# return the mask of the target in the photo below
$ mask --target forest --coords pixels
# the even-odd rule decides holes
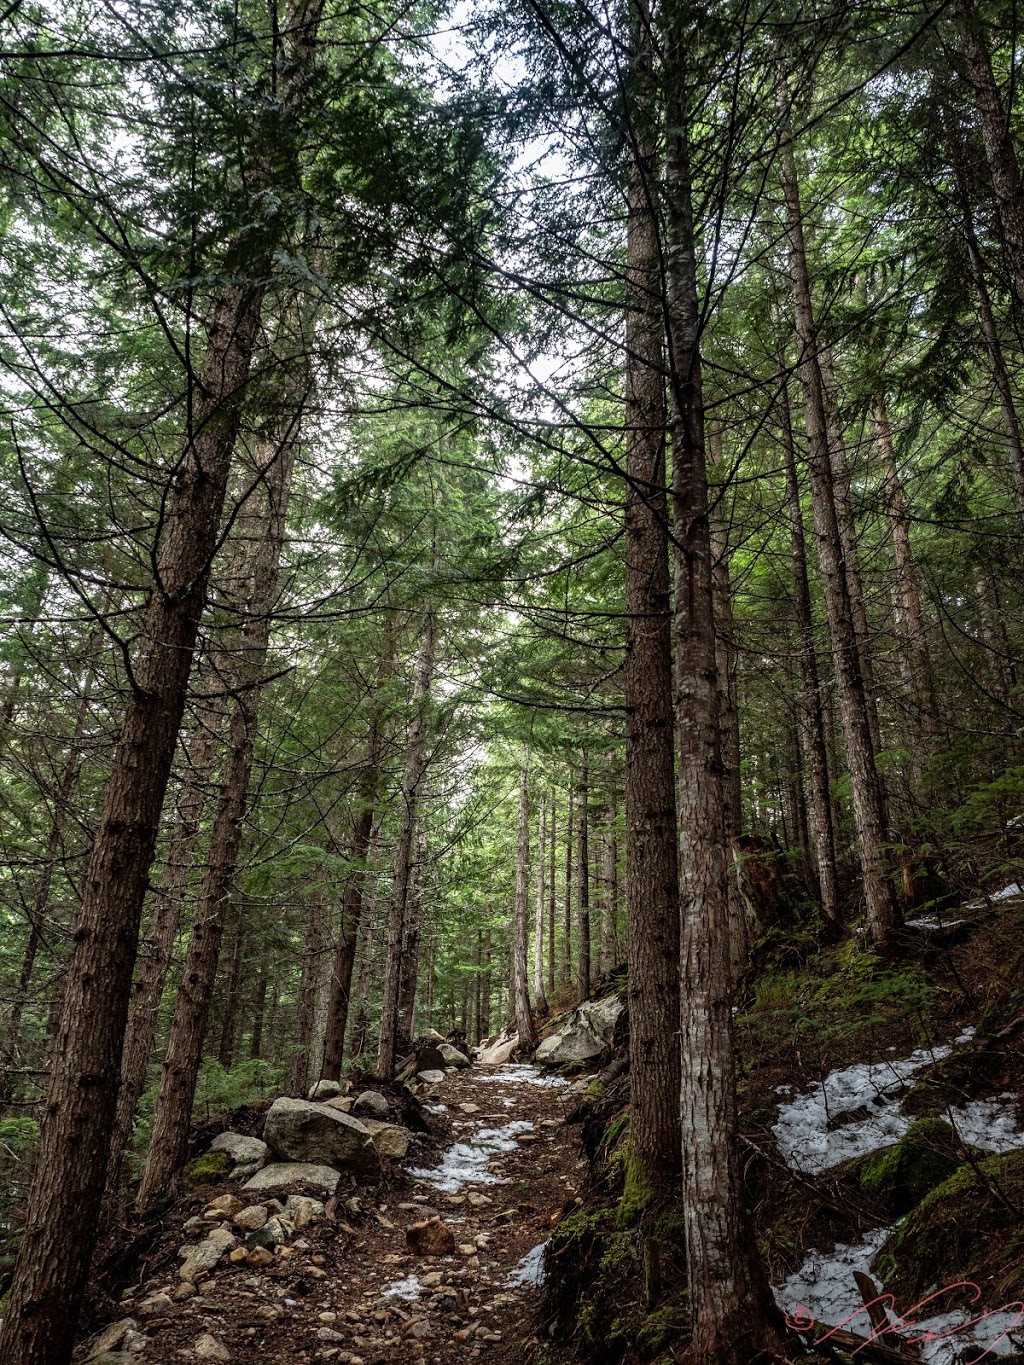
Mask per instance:
[[[8,0],[0,30],[0,1365],[317,1361],[748,1365],[1024,1361],[1024,223],[1022,23],[1015,0],[118,0]]]

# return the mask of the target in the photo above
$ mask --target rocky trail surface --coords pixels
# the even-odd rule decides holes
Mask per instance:
[[[541,1248],[585,1172],[576,1131],[563,1122],[575,1099],[564,1082],[528,1066],[510,1064],[450,1071],[422,1097],[434,1133],[414,1139],[402,1164],[389,1166],[385,1181],[341,1183],[333,1197],[305,1182],[267,1192],[234,1183],[199,1193],[168,1217],[159,1249],[147,1258],[145,1274],[121,1296],[120,1318],[85,1344],[78,1358],[108,1365],[157,1365],[184,1360],[232,1361],[239,1365],[326,1361],[349,1365],[422,1361],[450,1365],[470,1359],[528,1363],[537,1348]]]

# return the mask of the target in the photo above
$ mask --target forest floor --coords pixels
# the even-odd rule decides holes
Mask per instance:
[[[563,1116],[573,1103],[564,1082],[543,1076],[533,1068],[513,1065],[450,1072],[429,1098],[432,1131],[382,1183],[339,1192],[324,1218],[309,1224],[289,1251],[260,1273],[223,1261],[193,1294],[152,1315],[138,1311],[150,1296],[178,1291],[177,1247],[189,1238],[180,1227],[222,1193],[237,1193],[236,1185],[211,1186],[177,1203],[146,1255],[144,1274],[122,1296],[116,1313],[132,1319],[149,1340],[136,1360],[149,1365],[207,1358],[252,1365],[325,1360],[344,1365],[422,1361],[450,1365],[470,1359],[526,1365],[540,1344],[536,1335],[540,1250],[550,1231],[577,1198],[576,1190],[587,1175],[576,1128],[567,1127]],[[450,1256],[415,1256],[406,1248],[406,1226],[438,1215],[455,1235],[458,1251]],[[196,1342],[209,1334],[226,1354],[196,1355]],[[88,1359],[96,1336],[79,1357]]]

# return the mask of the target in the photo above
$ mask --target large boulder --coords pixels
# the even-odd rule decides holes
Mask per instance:
[[[625,1008],[625,1002],[616,994],[594,1001],[585,1001],[571,1014],[567,1022],[557,1031],[542,1041],[536,1052],[534,1060],[539,1064],[547,1066],[580,1065],[600,1058],[611,1046],[616,1025]]]
[[[227,1131],[218,1135],[211,1144],[211,1151],[224,1153],[237,1165],[263,1165],[269,1156],[269,1149],[266,1143],[254,1137]]]
[[[379,1118],[388,1112],[388,1103],[386,1098],[377,1091],[367,1090],[359,1094],[355,1100],[352,1112],[362,1115],[371,1115]]]
[[[368,1129],[361,1121],[335,1108],[322,1104],[283,1097],[275,1101],[268,1113],[264,1133],[265,1139],[276,1156],[285,1160],[364,1170],[379,1170],[379,1160]]]
[[[480,1048],[477,1053],[477,1062],[482,1065],[493,1065],[497,1066],[505,1064],[519,1047],[519,1038],[518,1033],[505,1033],[487,1045]]]
[[[379,1157],[388,1157],[402,1160],[407,1154],[411,1140],[411,1132],[399,1125],[381,1121],[364,1116],[361,1121],[371,1134],[371,1139]]]
[[[269,1164],[245,1183],[243,1190],[253,1192],[277,1190],[296,1184],[307,1185],[321,1189],[328,1194],[334,1194],[340,1179],[340,1172],[328,1165],[297,1162],[285,1162]]]
[[[470,1067],[470,1059],[459,1049],[448,1043],[442,1043],[437,1046],[446,1065],[458,1068]]]

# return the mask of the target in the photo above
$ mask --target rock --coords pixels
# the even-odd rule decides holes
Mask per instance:
[[[330,1080],[322,1079],[313,1085],[308,1092],[308,1101],[325,1101],[343,1095],[345,1090],[345,1084]]]
[[[370,1133],[375,1148],[379,1156],[397,1159],[403,1159],[407,1154],[412,1138],[408,1130],[396,1124],[382,1122],[369,1118],[360,1120]]]
[[[228,1256],[229,1262],[233,1264],[239,1264],[247,1260],[248,1252],[248,1248],[244,1245],[233,1248]]]
[[[901,1217],[920,1204],[926,1195],[950,1177],[963,1163],[961,1147],[956,1134],[947,1122],[939,1118],[919,1119],[896,1144],[879,1149],[853,1163],[862,1190],[882,1202],[893,1218]]]
[[[461,1102],[458,1107],[461,1112],[468,1115],[474,1115],[480,1112],[480,1106],[472,1102]]]
[[[442,1082],[445,1078],[445,1072],[438,1070],[429,1070],[418,1073],[418,1080],[427,1084],[436,1084]]]
[[[89,1358],[89,1365],[134,1365],[132,1358],[129,1354],[119,1351],[106,1351],[99,1355]]]
[[[447,1043],[441,1043],[438,1048],[446,1064],[458,1068],[468,1068],[471,1064],[470,1059],[457,1048]]]
[[[426,1318],[420,1318],[411,1322],[405,1330],[406,1336],[416,1339],[422,1339],[430,1335],[432,1331],[430,1324]]]
[[[179,1279],[193,1284],[212,1270],[221,1260],[227,1248],[220,1247],[208,1239],[194,1247],[184,1247],[179,1250],[179,1257],[185,1251],[184,1259],[179,1271]]]
[[[351,1112],[355,1103],[354,1097],[349,1096],[340,1096],[325,1101],[326,1105],[331,1108],[335,1108],[342,1112],[347,1113]]]
[[[386,1098],[377,1092],[370,1090],[365,1090],[354,1100],[353,1112],[369,1114],[378,1117],[387,1114],[389,1107]]]
[[[409,1248],[414,1254],[436,1256],[449,1255],[454,1254],[456,1246],[454,1232],[439,1218],[413,1223],[406,1229],[406,1241]]]
[[[208,1213],[212,1211],[229,1216],[236,1214],[244,1208],[243,1201],[230,1193],[217,1198],[210,1203],[204,1213]]]
[[[264,1247],[256,1247],[247,1253],[246,1258],[246,1264],[254,1268],[261,1268],[273,1263],[274,1259],[273,1252]]]
[[[542,1041],[535,1054],[534,1061],[541,1065],[552,1066],[579,1064],[594,1060],[607,1051],[612,1042],[616,1023],[625,1009],[625,1003],[619,996],[613,995],[594,1001],[586,1001],[574,1010],[566,1024],[554,1034]]]
[[[368,1130],[360,1121],[345,1113],[326,1105],[281,1097],[274,1102],[267,1116],[265,1131],[266,1140],[277,1157],[297,1162],[320,1163],[370,1172],[379,1170],[379,1161]]]
[[[165,1293],[155,1293],[144,1299],[139,1307],[139,1313],[143,1316],[157,1316],[164,1313],[173,1311],[174,1305],[169,1295]]]
[[[257,1240],[256,1245],[268,1246],[272,1248],[285,1245],[294,1232],[294,1226],[286,1219],[279,1217],[273,1217],[252,1237]]]
[[[226,1346],[217,1338],[209,1333],[203,1333],[193,1344],[193,1353],[198,1359],[224,1362],[231,1361],[231,1356]]]
[[[519,1037],[517,1032],[506,1031],[497,1037],[489,1040],[478,1048],[476,1054],[478,1063],[485,1065],[503,1065],[519,1047]]]
[[[125,1336],[123,1344],[123,1349],[131,1355],[137,1355],[144,1351],[150,1343],[150,1338],[144,1334],[134,1330],[130,1330]]]
[[[269,1149],[266,1143],[257,1138],[228,1131],[218,1135],[211,1144],[210,1151],[224,1153],[237,1165],[262,1164],[269,1156]]]
[[[86,1362],[91,1362],[106,1353],[115,1352],[123,1343],[127,1334],[137,1329],[137,1324],[133,1318],[125,1318],[114,1323],[109,1326],[95,1338],[90,1347],[90,1352],[86,1358]]]
[[[303,1196],[291,1195],[286,1202],[284,1212],[287,1218],[296,1230],[301,1230],[307,1226],[313,1221],[322,1217],[325,1211],[324,1205],[319,1201]]]
[[[247,1191],[258,1191],[279,1189],[295,1183],[315,1186],[322,1189],[328,1194],[334,1194],[340,1178],[340,1171],[328,1165],[305,1162],[283,1162],[268,1165],[246,1182],[243,1189]]]
[[[323,1326],[317,1329],[317,1338],[322,1341],[329,1342],[342,1342],[347,1339],[344,1334],[328,1326]]]
[[[234,1216],[233,1223],[239,1228],[245,1231],[254,1231],[264,1226],[268,1219],[269,1213],[265,1204],[255,1204],[243,1209]]]
[[[221,1226],[211,1231],[206,1239],[206,1243],[214,1245],[222,1253],[230,1250],[237,1244],[237,1240],[227,1227]]]

